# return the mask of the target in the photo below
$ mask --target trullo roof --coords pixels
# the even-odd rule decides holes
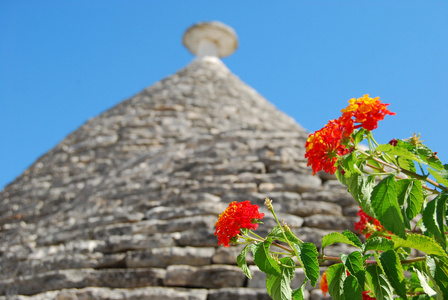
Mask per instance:
[[[272,198],[277,211],[304,240],[318,243],[321,236],[330,230],[351,228],[356,206],[345,190],[331,177],[313,176],[304,159],[304,144],[308,133],[291,118],[278,110],[265,99],[230,72],[218,57],[207,55],[210,45],[206,45],[206,52],[177,73],[166,78],[84,124],[36,162],[0,193],[0,269],[0,300],[16,295],[20,299],[268,299],[264,290],[262,274],[255,272],[253,280],[248,281],[236,264],[237,247],[218,247],[213,232],[217,217],[231,201],[249,200],[262,207],[265,196]],[[259,230],[267,230],[273,220],[268,218]]]

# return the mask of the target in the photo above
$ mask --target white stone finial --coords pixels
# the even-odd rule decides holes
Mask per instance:
[[[188,28],[183,37],[182,41],[184,45],[190,52],[198,57],[212,56],[217,57],[225,57],[230,55],[237,49],[238,43],[238,39],[236,34],[232,28],[220,22],[215,21],[213,22],[208,22],[198,23]]]

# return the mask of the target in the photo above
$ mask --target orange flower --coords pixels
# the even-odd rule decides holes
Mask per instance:
[[[308,166],[312,165],[313,175],[322,170],[333,175],[337,169],[335,165],[338,157],[350,152],[341,143],[343,136],[344,128],[338,120],[332,120],[325,127],[319,130],[314,133],[310,134],[305,145],[306,149],[305,158],[308,158]]]
[[[346,108],[341,110],[343,114],[341,118],[347,122],[353,118],[354,118],[353,123],[358,123],[360,124],[352,127],[354,128],[358,128],[362,127],[370,131],[377,128],[377,122],[383,120],[386,114],[391,115],[395,115],[395,113],[391,112],[387,109],[388,104],[381,103],[378,97],[374,98],[370,98],[368,94],[367,94],[362,97],[357,99],[353,98],[349,100],[349,104]],[[346,131],[349,136],[353,131],[353,129]],[[349,129],[348,125],[346,129]]]
[[[360,215],[360,221],[354,224],[355,231],[359,231],[361,233],[366,235],[366,238],[369,238],[373,232],[379,231],[383,231],[386,232],[386,231],[379,221],[368,215],[367,215],[361,208],[357,214],[359,217]],[[389,235],[387,238],[390,239]]]
[[[322,275],[320,284],[320,288],[322,292],[324,295],[325,298],[328,291],[327,274],[326,270]]]
[[[323,128],[314,133],[310,134],[305,145],[306,149],[305,158],[308,158],[308,166],[311,166],[313,170],[313,175],[322,170],[333,175],[337,169],[336,164],[339,157],[348,153],[350,151],[342,144],[347,141],[355,129],[362,127],[370,131],[376,128],[378,121],[383,120],[386,114],[396,115],[387,109],[387,104],[382,104],[378,97],[370,99],[369,95],[365,95],[359,99],[354,98],[349,100],[349,106],[342,110],[342,116],[337,119],[331,121]]]
[[[232,240],[240,234],[240,229],[244,228],[256,230],[259,224],[253,222],[256,220],[260,220],[264,217],[264,213],[258,213],[259,206],[250,204],[250,201],[246,201],[238,203],[234,200],[219,217],[215,225],[216,229],[214,235],[218,237],[218,244],[223,246],[228,247]]]

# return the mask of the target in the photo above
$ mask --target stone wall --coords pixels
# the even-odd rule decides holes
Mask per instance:
[[[304,159],[304,146],[308,133],[235,76],[217,59],[204,59],[195,61],[182,70],[89,121],[42,157],[0,193],[0,227],[0,299],[270,299],[266,296],[263,274],[254,271],[254,279],[249,281],[235,264],[238,247],[217,247],[217,240],[213,235],[217,217],[231,201],[249,200],[262,207],[266,196],[272,199],[278,215],[286,221],[302,240],[319,244],[324,234],[337,230],[353,229],[357,207],[349,194],[333,177],[321,174],[313,176]],[[265,234],[275,223],[268,214],[258,231]],[[311,299],[320,299],[320,293],[309,286]],[[328,254],[347,249],[335,246]],[[298,280],[304,276],[298,271]]]

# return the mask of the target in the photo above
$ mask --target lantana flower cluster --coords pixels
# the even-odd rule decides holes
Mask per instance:
[[[378,220],[366,214],[361,208],[357,214],[359,217],[360,215],[360,221],[355,223],[354,222],[354,227],[355,231],[359,231],[361,234],[365,234],[366,238],[368,238],[375,232],[381,232],[385,233],[387,232],[385,229]],[[390,239],[390,236],[386,236],[386,238]]]
[[[233,200],[229,205],[225,211],[220,215],[215,225],[216,229],[214,235],[218,237],[218,244],[227,247],[241,232],[243,228],[256,230],[259,227],[257,222],[263,218],[264,214],[259,212],[259,206],[250,204],[250,201],[237,202]]]
[[[346,108],[341,110],[342,116],[337,119],[329,121],[325,127],[311,134],[305,144],[306,150],[305,158],[308,158],[308,166],[311,166],[313,170],[313,175],[322,170],[333,175],[337,169],[336,164],[338,157],[347,154],[350,150],[346,146],[351,134],[358,128],[363,128],[370,131],[377,128],[378,121],[384,120],[385,115],[396,115],[387,109],[388,104],[382,103],[378,97],[372,98],[367,94],[360,98],[354,98],[349,100],[349,104]]]

